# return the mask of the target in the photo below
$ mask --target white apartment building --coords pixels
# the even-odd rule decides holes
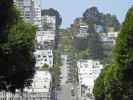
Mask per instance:
[[[78,31],[76,35],[76,37],[78,37],[81,38],[79,37],[83,38],[88,36],[88,25],[84,22],[82,18],[80,18],[79,21],[79,27]]]
[[[34,8],[33,1],[31,0],[14,0],[14,3],[18,9],[19,11],[20,9],[21,17],[27,22],[33,23],[31,22],[33,22],[34,14]]]
[[[110,32],[106,33],[100,33],[101,38],[104,45],[113,45],[111,46],[115,45],[116,38],[118,37],[118,32]]]
[[[36,62],[35,66],[40,69],[46,64],[50,67],[49,68],[53,67],[53,54],[52,50],[36,50],[34,53],[36,61]]]
[[[36,71],[33,81],[32,86],[32,91],[35,92],[44,92],[49,93],[50,92],[52,79],[51,75],[49,71]]]
[[[41,15],[41,5],[40,0],[14,0],[14,3],[20,12],[21,14],[21,16],[25,22],[28,22],[38,26],[38,27],[41,26],[41,18],[42,20]]]
[[[88,25],[86,23],[82,22],[80,22],[80,26],[79,33],[89,33],[87,32],[88,30]]]
[[[34,8],[34,24],[38,26],[38,27],[41,26],[42,22],[41,24],[42,17],[41,19],[41,1],[39,0],[33,0]]]
[[[46,49],[50,49],[54,48],[55,42],[55,32],[53,31],[37,31],[36,34],[36,38],[37,48],[39,49],[43,48]]]
[[[32,87],[26,88],[24,90],[25,96],[23,96],[28,98],[28,100],[50,100],[51,96],[51,87],[52,79],[51,75],[49,71],[36,71],[35,76],[34,74],[33,82],[31,86]]]
[[[23,94],[23,98],[20,91],[16,91],[16,92],[14,95],[13,93],[4,91],[0,92],[0,100],[51,100],[51,89],[52,77],[50,73],[51,72],[45,71],[36,71],[35,76],[34,74],[33,82],[29,88],[25,88]]]
[[[102,63],[101,65],[99,61],[89,60],[89,59],[87,60],[81,60],[77,61],[78,73],[79,85],[79,89],[80,93],[79,95],[81,99],[81,100],[85,100],[83,99],[87,98],[88,95],[93,95],[92,93],[94,85],[94,82],[99,75],[101,71],[101,70],[103,67]]]
[[[48,31],[55,31],[56,29],[56,16],[52,16],[47,15],[43,16],[42,17],[42,24],[44,27],[48,27],[45,29],[48,29],[44,31],[50,30]]]
[[[51,87],[52,79],[51,75],[49,71],[36,71],[33,81],[32,86],[29,88],[25,88],[25,90],[23,90],[29,94],[31,98],[35,98],[34,97],[36,98],[36,100],[40,99],[39,100],[43,99],[41,100],[50,100],[51,92]],[[29,98],[28,100],[30,100]],[[34,99],[30,99],[32,100]]]

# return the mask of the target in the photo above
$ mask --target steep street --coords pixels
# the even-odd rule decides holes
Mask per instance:
[[[68,62],[67,58],[68,60],[68,56],[66,55],[61,55],[62,64],[61,69],[61,89],[62,90],[58,91],[57,96],[58,94],[57,99],[58,100],[78,100],[76,97],[77,95],[75,91],[76,90],[74,84],[69,82],[68,83],[68,79],[69,75],[68,76],[69,70],[69,68],[70,64],[69,66],[67,62]]]

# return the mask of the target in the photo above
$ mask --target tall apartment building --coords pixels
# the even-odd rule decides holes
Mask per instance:
[[[19,11],[20,11],[21,15],[21,16],[25,22],[31,23],[36,25],[39,26],[41,25],[41,5],[40,0],[14,0],[14,3]]]
[[[27,22],[33,22],[34,14],[34,8],[33,1],[31,0],[14,0],[14,2],[17,8],[20,12],[21,13],[21,17]]]
[[[92,91],[94,86],[94,82],[99,75],[103,67],[102,63],[101,65],[99,61],[95,61],[90,59],[82,59],[78,61],[77,62],[78,72],[79,88],[79,96],[80,100],[87,100],[87,99],[89,95],[91,96],[93,95]]]
[[[36,34],[36,48],[39,49],[53,49],[55,44],[55,32],[53,31],[37,31]]]
[[[41,1],[39,0],[33,0],[34,10],[34,24],[38,26],[39,27],[41,27],[41,23],[42,25],[41,20],[42,20],[41,15]]]

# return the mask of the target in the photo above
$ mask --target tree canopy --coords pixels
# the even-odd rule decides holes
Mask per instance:
[[[112,57],[111,58],[112,54],[112,48],[111,46],[105,47],[101,39],[100,34],[106,32],[104,33],[111,31],[119,31],[120,29],[120,24],[116,16],[115,15],[111,15],[110,13],[105,14],[99,11],[97,7],[90,7],[92,8],[88,8],[83,14],[83,18],[84,22],[86,22],[88,25],[88,33],[90,33],[90,36],[88,38],[88,48],[91,50],[89,50],[91,55],[90,56],[95,59],[96,58],[100,59],[102,62],[106,63],[110,62]],[[97,31],[98,29],[99,31],[99,32]]]
[[[34,39],[35,27],[30,24],[24,22],[19,16],[18,11],[15,10],[15,8],[13,8],[13,3],[9,2],[13,0],[6,0],[8,1],[2,0],[6,2],[6,3],[1,6],[5,6],[5,4],[12,6],[10,8],[10,10],[4,12],[7,13],[11,13],[12,11],[11,9],[14,9],[14,13],[15,15],[13,19],[11,19],[11,21],[6,22],[7,25],[6,26],[10,25],[10,27],[3,27],[3,31],[5,31],[9,34],[7,35],[4,34],[8,41],[0,42],[0,90],[15,92],[16,89],[22,89],[26,86],[29,86],[32,81],[32,78],[34,74],[35,69],[34,64],[35,63],[33,53],[32,53],[34,49]],[[5,14],[6,18],[7,18],[11,16],[12,18],[12,14],[10,16],[6,15]],[[3,21],[8,19],[1,19],[0,18],[0,22],[3,20]],[[16,20],[13,22],[14,19]],[[0,15],[3,16],[3,14]],[[11,5],[9,4],[11,3]]]
[[[88,26],[87,32],[88,34],[88,36],[82,37],[77,37],[74,35],[79,33],[78,32],[77,30],[80,30],[80,20],[77,18],[71,28],[72,32],[73,30],[74,40],[74,48],[76,52],[77,50],[79,54],[84,48],[85,51],[85,49],[90,52],[87,53],[86,51],[87,55],[89,56],[86,58],[90,58],[93,59],[102,60],[104,56],[103,53],[103,48],[100,36],[97,32],[96,33],[94,28],[95,22],[93,23],[89,23],[82,18],[80,18],[82,20],[82,24],[83,23]],[[90,20],[92,19],[87,19]]]
[[[12,24],[17,20],[15,19],[14,19],[16,15],[15,12],[15,11],[12,5],[13,5],[13,0],[1,0],[0,3],[0,42],[1,42],[7,41],[8,30],[7,32],[8,29],[11,25]]]
[[[96,96],[96,100],[132,100],[133,96],[133,60],[133,7],[131,8],[130,8],[126,16],[126,18],[123,24],[120,32],[117,39],[115,47],[113,51],[113,54],[112,63],[104,69],[103,70],[103,71],[99,77],[96,81],[94,88],[94,95]]]
[[[102,25],[105,33],[106,31],[107,33],[107,27],[112,27],[116,30],[119,30],[120,26],[120,24],[118,20],[115,15],[112,15],[108,13],[106,14],[99,12],[98,8],[96,7],[90,7],[92,8],[88,8],[83,14],[83,18],[90,26],[93,24]],[[90,27],[89,31],[91,31],[91,27]]]

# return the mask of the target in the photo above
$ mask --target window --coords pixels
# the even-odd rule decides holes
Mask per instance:
[[[52,58],[52,55],[49,55],[49,58]]]
[[[38,59],[39,58],[42,56],[38,55]]]
[[[46,58],[46,56],[42,56],[45,58]]]

